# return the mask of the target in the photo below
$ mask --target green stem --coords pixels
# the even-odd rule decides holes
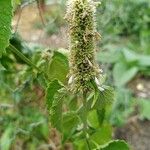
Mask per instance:
[[[84,109],[83,114],[83,128],[85,135],[86,142],[89,150],[91,150],[90,144],[89,141],[89,136],[87,131],[88,129],[87,114],[88,116],[87,103],[86,94],[84,91],[83,96],[83,105]]]
[[[34,64],[24,55],[17,49],[12,45],[10,44],[7,49],[9,49],[10,50],[23,60],[25,62],[33,68],[34,68],[39,71],[40,71],[38,67]]]

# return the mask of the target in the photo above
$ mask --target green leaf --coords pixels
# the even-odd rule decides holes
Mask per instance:
[[[110,141],[112,138],[112,129],[111,125],[107,124],[104,124],[102,127],[95,131],[95,133],[91,135],[90,140],[93,140],[91,141],[97,145],[101,145],[105,144],[105,143]]]
[[[139,100],[139,105],[140,111],[139,109],[140,113],[140,119],[145,120],[143,119],[147,119],[150,120],[150,101],[145,99],[141,99],[143,100]]]
[[[94,92],[94,97],[91,107],[93,109],[97,109],[99,110],[105,108],[106,105],[111,103],[113,101],[114,97],[114,93],[113,88],[109,87],[110,86],[100,85],[102,86],[97,85],[93,80],[91,83],[92,88],[93,86]]]
[[[14,7],[21,4],[21,0],[12,0],[13,7]]]
[[[127,62],[131,63],[132,62],[138,62],[136,63],[140,66],[144,66],[146,67],[150,66],[150,60],[149,62],[150,58],[150,55],[143,55],[139,54],[127,49],[124,49],[123,52],[125,58]]]
[[[5,53],[6,46],[7,48],[9,44],[9,40],[11,35],[11,27],[12,11],[12,7],[11,0],[0,0],[0,58],[2,55],[4,51]]]
[[[81,139],[83,140],[75,140],[73,144],[74,144],[74,149],[77,150],[88,150],[89,149],[87,143],[85,139]]]
[[[69,139],[76,129],[79,122],[79,118],[77,114],[75,113],[77,112],[68,112],[70,113],[65,113],[63,116],[63,127],[64,139],[62,140],[66,141],[64,140]]]
[[[101,147],[99,150],[130,150],[128,145],[126,145],[128,144],[121,140],[115,140],[113,141],[112,141]]]
[[[59,80],[55,80],[51,82],[48,87],[46,93],[46,97],[48,108],[49,113],[50,111],[50,118],[52,126],[56,128],[61,131],[62,114],[62,108],[63,100],[62,100],[64,96],[64,92],[62,87],[64,87],[57,81]]]
[[[122,51],[124,56],[126,60],[126,61],[131,63],[132,62],[137,62],[138,58],[137,53],[136,53],[132,51],[127,49],[123,49],[123,51]]]
[[[11,125],[10,127],[6,128],[4,133],[2,135],[0,139],[0,149],[3,150],[9,150],[12,142],[12,136],[14,129]]]
[[[147,55],[140,55],[138,60],[138,64],[141,66],[148,67],[150,67],[150,55],[146,56]]]
[[[68,104],[68,106],[70,110],[74,111],[78,109],[78,102],[76,94],[75,96],[71,97],[70,97],[69,101],[67,98]]]
[[[106,112],[106,108],[101,108],[103,109],[98,109],[97,111],[98,121],[100,126],[102,126],[102,125],[104,121]]]
[[[62,90],[61,92],[57,92],[57,93],[54,98],[53,101],[52,108],[51,106],[50,113],[50,119],[52,126],[56,128],[57,130],[61,131],[62,129],[62,109],[64,94]]]
[[[49,84],[47,89],[46,92],[46,100],[48,107],[49,111],[51,107],[53,102],[54,96],[58,90],[62,88],[62,86],[59,82],[58,80],[55,80],[53,81]]]
[[[104,63],[114,63],[118,61],[120,59],[121,55],[120,51],[118,50],[108,50],[110,51],[105,51],[107,52],[103,51],[99,52],[97,60]]]
[[[122,62],[118,62],[120,63],[116,63],[113,70],[113,76],[115,83],[115,85],[119,87],[124,85],[130,81],[137,73],[138,72],[138,68],[136,67],[127,68],[126,64]]]
[[[133,107],[134,102],[131,97],[131,91],[127,89],[121,88],[120,87],[116,89],[115,100],[113,104],[111,115],[111,119],[110,117],[111,124],[115,125],[116,126],[120,126],[125,124],[128,119],[127,119],[132,112],[133,114],[134,109],[134,105]]]
[[[90,126],[94,128],[98,128],[99,126],[99,122],[97,114],[97,111],[95,110],[93,110],[89,112],[88,115],[88,122]]]
[[[49,80],[51,80],[51,81],[55,79],[57,79],[62,82],[65,83],[67,82],[66,77],[68,73],[69,69],[69,67],[68,60],[66,56],[60,53],[55,51],[51,61],[48,68],[48,72],[47,72]]]
[[[97,100],[95,104],[92,109],[95,109],[100,110],[104,108],[108,105],[112,103],[114,99],[114,93],[113,88],[106,86],[102,86],[103,90],[104,91],[100,91],[99,89],[99,95]]]

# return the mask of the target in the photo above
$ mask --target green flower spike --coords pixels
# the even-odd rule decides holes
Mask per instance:
[[[93,0],[69,0],[68,2],[68,6],[67,13],[65,18],[66,18],[69,24],[69,39],[70,59],[70,64],[69,83],[72,91],[77,92],[88,92],[91,88],[89,85],[90,81],[94,80],[98,85],[98,79],[97,79],[100,72],[98,68],[98,66],[95,61],[95,45],[96,47],[95,40],[96,42],[98,36],[101,36],[97,33],[96,28],[96,22],[95,17],[96,7],[97,3],[92,1]]]

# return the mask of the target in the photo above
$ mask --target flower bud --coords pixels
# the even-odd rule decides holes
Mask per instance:
[[[91,87],[89,86],[90,81],[95,79],[98,75],[98,69],[97,65],[95,61],[95,42],[97,38],[96,24],[95,17],[96,7],[95,3],[91,0],[69,0],[67,4],[68,4],[67,13],[65,18],[67,19],[69,26],[69,39],[70,59],[69,58],[70,66],[70,72],[69,76],[71,77],[74,76],[73,81],[68,83],[72,83],[71,87],[74,92],[79,92],[77,91],[85,92],[89,91]]]

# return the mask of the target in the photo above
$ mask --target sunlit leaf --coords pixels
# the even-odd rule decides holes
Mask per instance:
[[[68,81],[66,79],[68,78],[66,77],[68,73],[69,69],[68,60],[66,56],[58,52],[54,52],[54,54],[51,61],[49,65],[47,74],[49,79],[49,80],[53,81],[52,80],[56,79],[64,83],[64,82]]]
[[[6,46],[7,48],[9,44],[9,40],[11,35],[11,25],[12,11],[12,7],[11,0],[0,0],[0,58],[2,55],[4,51],[5,53]]]
[[[126,145],[128,144],[123,141],[119,140],[114,140],[116,141],[112,141],[101,147],[99,150],[130,150],[128,145]]]
[[[14,128],[11,126],[7,128],[6,129],[2,135],[0,139],[0,149],[3,150],[9,150],[12,142],[13,137],[12,133],[13,135]]]

